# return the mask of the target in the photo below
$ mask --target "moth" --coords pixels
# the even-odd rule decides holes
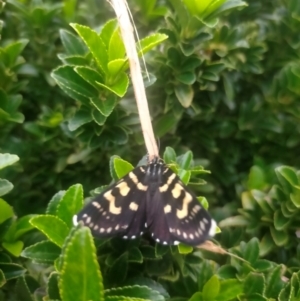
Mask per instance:
[[[146,165],[137,167],[131,171],[118,181],[106,189],[98,196],[83,208],[73,219],[75,226],[80,222],[91,229],[93,236],[101,238],[107,238],[117,236],[126,239],[134,239],[142,235],[146,232],[149,232],[154,240],[165,245],[176,245],[180,242],[194,246],[201,244],[211,236],[215,234],[216,223],[210,216],[208,212],[202,207],[195,195],[165,163],[161,159],[157,158]]]

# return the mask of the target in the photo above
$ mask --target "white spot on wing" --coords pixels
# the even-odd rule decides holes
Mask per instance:
[[[177,241],[174,241],[173,244],[175,245],[177,245],[181,242]]]
[[[200,228],[204,231],[206,227],[205,226],[204,222],[200,221],[199,224],[200,224]]]
[[[209,231],[209,235],[212,236],[214,236],[216,234],[216,230],[217,226],[216,222],[212,219],[211,222],[211,226]]]
[[[131,202],[129,206],[129,208],[133,211],[137,211],[139,206],[137,206],[139,205],[134,202]]]
[[[101,206],[98,202],[94,201],[92,203],[93,206],[99,209]]]
[[[74,227],[75,226],[79,225],[78,224],[78,219],[77,215],[74,215],[72,219]]]
[[[164,209],[164,213],[166,214],[171,212],[171,207],[169,204],[165,206]]]

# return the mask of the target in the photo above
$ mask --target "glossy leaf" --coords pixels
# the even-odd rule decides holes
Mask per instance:
[[[54,260],[58,258],[61,252],[61,249],[55,244],[50,241],[42,241],[28,247],[24,249],[22,253],[22,257],[28,258],[36,262],[46,262],[50,263],[55,261]]]
[[[59,280],[59,288],[61,297],[63,301],[84,300],[100,301],[104,300],[104,292],[102,282],[102,278],[96,256],[96,251],[90,231],[88,228],[85,227],[77,229],[68,242],[65,248],[63,256],[63,264],[61,274]]]
[[[12,208],[7,202],[2,199],[0,199],[0,224],[2,223],[6,220],[14,216],[14,213]]]
[[[33,217],[30,221],[31,224],[47,236],[48,239],[57,245],[57,246],[62,247],[63,243],[69,232],[69,229],[66,223],[59,218],[55,216],[49,215],[38,215],[40,216]]]
[[[64,222],[71,228],[73,224],[72,219],[74,215],[78,213],[78,211],[82,208],[83,204],[83,190],[81,184],[75,184],[68,189],[60,201],[57,207],[57,217],[61,219]]]
[[[73,23],[70,24],[83,40],[95,59],[98,65],[105,74],[107,71],[108,55],[106,47],[101,38],[95,31],[90,28],[89,27]]]
[[[13,155],[8,153],[0,153],[0,170],[5,168],[6,167],[11,165],[18,161],[19,161],[19,157],[17,155]]]

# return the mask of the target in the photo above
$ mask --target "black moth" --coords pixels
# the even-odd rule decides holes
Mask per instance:
[[[159,159],[155,159],[147,165],[137,167],[117,182],[106,189],[98,196],[83,208],[74,219],[75,226],[80,221],[86,226],[90,228],[95,237],[106,238],[114,236],[118,236],[126,239],[134,239],[142,235],[147,231],[157,242],[167,245],[177,244],[180,242],[191,245],[198,245],[202,243],[210,236],[214,236],[216,225],[208,213],[201,205],[192,191],[187,187],[183,183],[176,174]]]

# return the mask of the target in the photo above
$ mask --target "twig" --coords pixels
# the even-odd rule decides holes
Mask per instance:
[[[157,144],[155,138],[153,131],[149,110],[142,76],[141,69],[136,48],[134,36],[133,31],[133,27],[131,23],[127,9],[127,5],[126,0],[110,0],[113,7],[117,16],[124,44],[129,62],[131,76],[133,87],[138,109],[140,121],[145,142],[146,147],[148,152],[149,160],[150,161],[159,156]]]

